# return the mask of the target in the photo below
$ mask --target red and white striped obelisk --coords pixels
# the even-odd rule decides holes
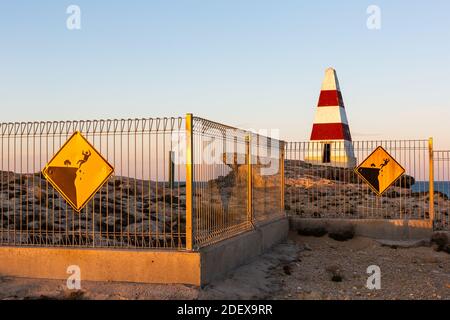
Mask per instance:
[[[336,72],[333,68],[328,68],[325,72],[325,78],[322,85],[319,99],[307,153],[305,157],[305,161],[316,164],[353,168],[356,164],[350,131],[345,109]]]

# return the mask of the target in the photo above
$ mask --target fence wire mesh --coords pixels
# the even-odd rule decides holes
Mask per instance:
[[[450,220],[449,216],[450,208],[450,202],[449,198],[450,192],[450,150],[445,151],[433,151],[434,167],[434,199],[435,217],[434,226],[436,230],[445,230],[450,231]]]
[[[236,128],[201,118],[189,116],[190,125],[186,117],[80,121],[17,123],[0,123],[0,245],[129,248],[190,250],[214,243],[254,228],[259,224],[284,216],[285,211],[292,216],[320,218],[430,219],[429,168],[430,150],[427,140],[358,141],[350,143],[330,142],[326,148],[319,142],[285,142],[249,131]],[[80,212],[75,212],[41,174],[41,170],[66,141],[76,131],[80,131],[103,157],[114,167],[115,172]],[[367,185],[358,178],[353,169],[378,146],[383,146],[406,170],[406,174],[380,197],[376,196]],[[435,202],[435,228],[449,230],[450,151],[434,151]],[[191,153],[193,163],[185,162]],[[191,134],[190,143],[185,139]]]
[[[203,246],[251,229],[255,223],[266,221],[284,215],[281,198],[283,187],[282,180],[280,142],[257,134],[200,118],[196,117],[193,121],[194,177],[193,181],[194,197],[193,204],[194,220],[193,229],[195,246]]]
[[[1,199],[0,216],[0,245],[13,245],[66,246],[132,248],[164,248],[171,249],[184,248],[186,239],[184,194],[185,186],[184,167],[179,165],[175,166],[173,184],[169,184],[170,151],[177,151],[184,132],[184,118],[163,118],[20,123],[1,123],[0,128],[0,195]],[[80,213],[75,212],[49,183],[42,176],[40,171],[71,135],[75,131],[80,131],[88,140],[115,168],[115,175],[108,180]]]
[[[329,142],[326,149],[323,142],[291,142],[286,144],[285,181],[285,210],[290,215],[310,218],[391,219],[429,219],[430,215],[429,211],[428,176],[429,151],[428,140],[390,140],[382,141]],[[363,161],[377,146],[381,146],[406,169],[406,174],[401,178],[381,196],[377,196],[354,172],[355,165]]]
[[[253,215],[253,219],[255,223],[271,219],[284,214],[283,208],[284,204],[284,142],[261,135],[253,134],[250,141],[252,159],[251,163],[252,173],[252,180],[251,182],[253,207],[252,205]]]
[[[192,118],[192,124],[188,126],[185,117],[110,120],[10,123],[0,124],[0,245],[129,248],[190,250],[216,242],[250,229],[254,224],[282,216],[282,164],[279,141],[200,118]],[[74,210],[41,174],[41,170],[75,131],[79,131],[114,168],[114,173],[79,213]],[[192,163],[186,162],[188,154],[192,154]],[[192,133],[192,140],[188,145],[186,137]],[[194,174],[188,180],[188,172]]]

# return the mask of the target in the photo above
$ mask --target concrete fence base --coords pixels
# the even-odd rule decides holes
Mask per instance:
[[[289,218],[291,230],[297,230],[307,228],[323,228],[327,230],[334,228],[338,228],[345,225],[352,225],[356,236],[362,236],[376,239],[397,240],[410,240],[429,239],[433,231],[432,222],[428,220],[405,220],[369,219],[326,219],[302,218],[293,216]]]
[[[231,270],[250,261],[287,237],[289,227],[287,217],[266,224],[237,236],[204,248],[197,252],[117,249],[20,247],[0,247],[0,276],[12,276],[32,278],[60,279],[65,280],[71,275],[67,273],[68,267],[74,265],[79,266],[81,273],[81,280],[100,281],[114,281],[152,283],[174,283],[189,284],[199,286],[204,285],[215,279],[223,277]]]
[[[206,284],[216,279],[221,278],[229,271],[239,266],[250,262],[255,258],[269,249],[273,246],[287,239],[289,228],[289,223],[287,218],[277,220],[259,226],[254,230],[204,248],[201,251],[202,284]]]

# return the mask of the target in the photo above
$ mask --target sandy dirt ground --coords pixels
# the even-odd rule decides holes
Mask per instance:
[[[279,245],[272,250],[252,262],[233,271],[223,280],[217,281],[201,289],[192,286],[180,285],[155,285],[128,283],[113,283],[82,281],[82,288],[78,291],[68,290],[64,281],[0,277],[0,299],[112,299],[116,300],[141,299],[364,299],[450,299],[450,255],[443,252],[436,252],[430,247],[424,246],[409,248],[398,246],[387,246],[374,240],[360,237],[343,242],[336,241],[327,236],[319,237],[307,237],[291,232],[287,242]],[[378,265],[381,271],[381,290],[366,289],[368,274],[367,267],[371,265]]]

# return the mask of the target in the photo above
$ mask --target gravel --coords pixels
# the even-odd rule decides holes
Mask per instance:
[[[282,290],[274,294],[274,299],[340,299],[344,300],[361,299],[450,299],[450,256],[444,252],[438,252],[429,246],[388,247],[372,239],[357,237],[345,242],[336,241],[326,237],[305,237],[292,232],[289,237],[298,245],[307,244],[314,250],[298,252],[300,261],[291,266],[291,275],[287,276]],[[366,272],[369,265],[378,265],[381,270],[381,290],[370,290],[365,287],[369,276]],[[331,280],[335,276],[340,276],[342,281],[338,282]]]
[[[214,282],[202,289],[193,286],[82,281],[82,291],[76,292],[65,289],[65,281],[59,280],[27,279],[7,277],[0,277],[0,299],[105,299],[122,300],[151,299],[326,299],[350,300],[355,299],[450,299],[450,256],[446,252],[435,250],[424,242],[423,246],[407,246],[387,245],[371,239],[358,237],[343,242],[334,240],[327,236],[319,237],[299,235],[292,231],[287,242],[278,246],[249,264],[241,267],[230,273],[225,279]],[[367,268],[373,264],[381,268],[381,290],[370,290],[365,287],[368,279]]]

